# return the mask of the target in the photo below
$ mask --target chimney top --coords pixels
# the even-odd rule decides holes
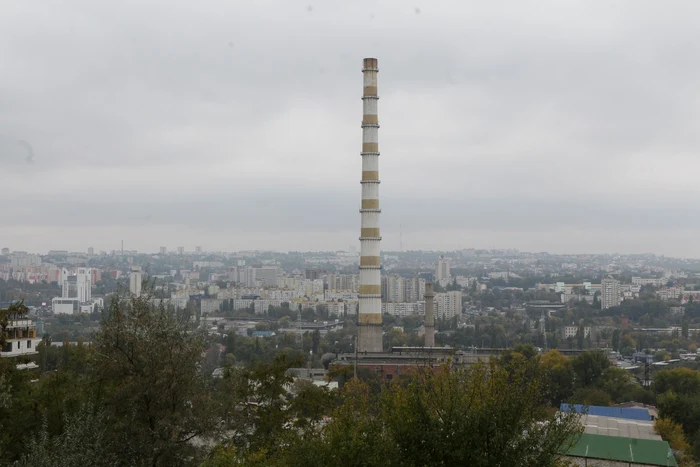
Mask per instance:
[[[377,58],[366,58],[364,59],[363,60],[363,72],[366,71],[378,71],[378,62]]]

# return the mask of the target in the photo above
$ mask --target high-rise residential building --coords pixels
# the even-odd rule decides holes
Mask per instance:
[[[382,352],[382,324],[380,244],[381,240],[379,222],[381,210],[379,203],[379,168],[378,163],[380,155],[378,145],[378,97],[377,88],[378,62],[376,58],[365,58],[363,62],[363,90],[362,149],[361,154],[362,160],[361,197],[360,274],[359,306],[358,321],[358,350],[362,352]]]
[[[601,309],[605,309],[620,305],[621,301],[620,286],[620,282],[610,277],[602,279],[601,284]]]
[[[8,248],[2,248],[1,252],[2,256],[6,256],[10,254],[10,249]]]
[[[401,277],[397,275],[391,275],[387,276],[382,276],[381,280],[382,288],[381,290],[383,302],[413,302],[422,301],[426,286],[425,279],[416,277],[408,278]]]
[[[242,284],[247,287],[254,287],[256,279],[256,269],[251,267],[239,269],[238,274],[238,282]]]
[[[198,253],[198,254],[203,252],[203,250],[201,246],[196,246],[195,248],[195,252]]]
[[[179,255],[183,255],[184,253],[184,247],[180,246],[178,248],[177,246],[177,251]]]
[[[427,284],[425,292],[425,318],[424,322],[425,334],[425,341],[424,343],[425,347],[432,347],[435,345],[434,336],[434,301],[435,293],[434,295],[432,284]]]
[[[462,308],[462,291],[451,291],[449,292],[435,294],[435,301],[437,305],[437,316],[441,319],[447,320],[457,316],[457,317],[461,316]]]
[[[92,268],[77,268],[74,274],[66,268],[62,268],[61,275],[62,298],[70,298],[77,299],[78,302],[83,303],[91,301],[92,275]]]
[[[359,276],[355,274],[328,274],[326,277],[326,282],[328,286],[328,290],[342,290],[355,292],[359,292]]]
[[[315,268],[306,268],[304,272],[305,278],[305,279],[312,280],[320,279],[323,273],[323,270]]]
[[[403,281],[401,277],[397,275],[393,275],[385,276],[387,275],[381,277],[381,287],[382,301],[389,303],[394,302],[396,303],[405,302],[404,297]]]
[[[142,273],[140,267],[132,267],[129,279],[129,283],[130,293],[138,298],[141,294],[142,286]]]
[[[94,254],[94,249],[93,247],[89,247],[87,251],[89,256],[93,256]]]
[[[167,253],[167,248],[165,246],[161,246],[159,250],[161,255],[163,255]]]
[[[14,252],[10,257],[10,267],[27,267],[40,266],[42,263],[41,256],[34,254],[29,254],[25,252]]]
[[[262,286],[271,287],[277,287],[277,282],[280,271],[278,267],[263,267],[259,268],[254,268],[255,281],[260,281]]]
[[[423,300],[426,289],[426,281],[424,278],[414,277],[412,278],[404,278],[404,298],[406,302],[415,302]]]
[[[447,280],[451,279],[450,267],[449,260],[442,256],[437,260],[435,274],[435,280],[438,282],[443,280]]]

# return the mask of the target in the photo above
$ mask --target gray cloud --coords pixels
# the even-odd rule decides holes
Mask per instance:
[[[152,2],[18,2],[5,6],[0,25],[1,82],[5,91],[0,97],[0,168],[9,197],[2,207],[12,221],[0,227],[0,240],[15,249],[108,247],[138,228],[133,247],[145,249],[154,245],[200,243],[217,249],[241,244],[248,248],[344,248],[357,243],[360,156],[361,57],[375,55],[380,58],[381,175],[386,247],[396,249],[398,224],[404,225],[404,240],[424,248],[514,246],[532,250],[609,251],[652,251],[699,256],[700,250],[685,232],[698,228],[693,200],[699,195],[694,173],[700,170],[698,29],[700,5],[690,1],[664,5],[651,1],[594,3],[582,1],[444,2],[415,5],[397,1],[373,2],[304,2]],[[22,147],[7,147],[20,139],[31,143],[36,163],[27,165]]]

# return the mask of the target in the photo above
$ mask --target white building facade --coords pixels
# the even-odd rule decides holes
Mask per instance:
[[[619,306],[621,302],[620,286],[620,282],[612,278],[604,278],[601,282],[601,309],[605,309],[617,306]]]
[[[440,319],[448,320],[457,317],[461,316],[462,310],[462,291],[451,291],[449,292],[436,294],[435,298],[436,310],[436,316]]]

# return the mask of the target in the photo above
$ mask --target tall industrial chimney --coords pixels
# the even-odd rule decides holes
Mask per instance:
[[[381,211],[379,206],[378,131],[379,127],[377,111],[378,105],[377,83],[378,63],[376,58],[365,58],[363,62],[363,88],[362,153],[362,174],[361,185],[362,189],[361,214],[361,230],[360,243],[361,247],[360,266],[360,279],[358,325],[358,351],[363,352],[382,352],[381,280],[379,215]]]
[[[424,324],[425,332],[425,347],[435,347],[434,334],[434,300],[435,294],[433,291],[433,287],[432,283],[426,283],[424,296],[425,300],[425,320]]]

